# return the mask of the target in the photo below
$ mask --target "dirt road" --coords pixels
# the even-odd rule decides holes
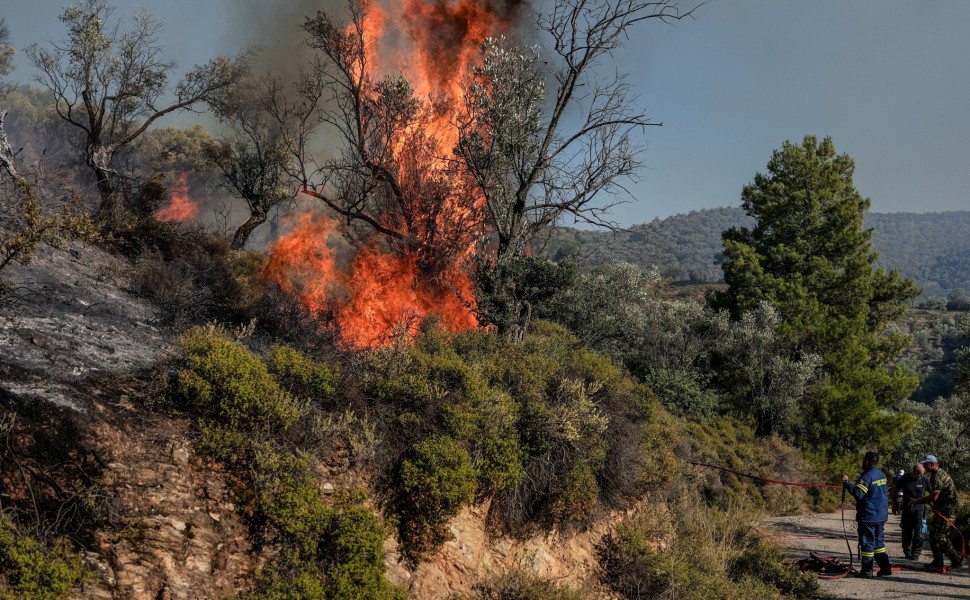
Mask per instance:
[[[877,599],[882,600],[905,599],[970,599],[970,571],[965,563],[961,568],[946,574],[904,569],[896,572],[889,578],[866,580],[850,576],[842,579],[822,581],[822,590],[828,597],[840,599]],[[769,518],[763,521],[762,530],[770,536],[793,558],[801,558],[814,551],[848,560],[840,513]],[[905,567],[920,567],[933,560],[927,543],[919,562],[907,561],[902,555],[898,516],[891,515],[886,527],[886,547],[893,564]],[[855,512],[847,509],[845,516],[851,547],[856,551]]]

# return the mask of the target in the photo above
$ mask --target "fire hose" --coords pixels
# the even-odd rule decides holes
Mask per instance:
[[[845,502],[846,488],[842,485],[827,484],[804,482],[795,482],[763,477],[741,472],[717,465],[692,461],[684,461],[689,464],[713,469],[729,473],[763,483],[798,487],[832,489],[842,489],[842,494],[840,510],[843,533],[849,556],[849,565],[842,563],[840,559],[814,552],[810,552],[809,557],[796,562],[800,569],[816,571],[822,579],[840,579],[854,572],[854,558],[845,522]],[[958,527],[947,517],[931,506],[931,510],[959,535],[961,540],[961,551],[959,563],[962,563],[967,554],[967,545],[965,537]],[[927,567],[913,567],[898,565],[893,565],[894,571],[903,569],[945,573],[951,569],[946,568],[938,569]]]

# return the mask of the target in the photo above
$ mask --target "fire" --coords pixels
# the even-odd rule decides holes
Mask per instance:
[[[384,207],[379,225],[385,231],[358,242],[356,256],[340,262],[326,242],[340,230],[337,222],[326,217],[303,215],[295,228],[272,245],[265,276],[301,300],[313,314],[333,316],[340,342],[349,349],[382,346],[399,335],[413,335],[424,318],[437,314],[443,326],[455,332],[477,327],[474,284],[467,268],[481,238],[485,207],[484,199],[452,165],[452,152],[459,136],[455,126],[462,97],[462,82],[478,59],[481,44],[486,38],[506,33],[523,0],[392,0],[363,2],[363,78],[372,86],[388,75],[403,74],[415,90],[415,95],[429,110],[420,121],[393,136],[390,156],[381,156],[379,168],[395,182],[394,200]],[[346,33],[353,34],[357,25],[350,24]]]
[[[160,221],[171,221],[186,222],[195,220],[198,216],[199,210],[199,206],[192,201],[189,194],[189,190],[188,173],[183,172],[179,176],[172,190],[169,205],[156,211],[155,218]]]

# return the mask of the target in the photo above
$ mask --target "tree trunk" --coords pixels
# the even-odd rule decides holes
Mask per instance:
[[[246,244],[251,234],[258,226],[264,223],[267,219],[266,215],[254,214],[236,230],[231,243],[231,250],[241,250]]]

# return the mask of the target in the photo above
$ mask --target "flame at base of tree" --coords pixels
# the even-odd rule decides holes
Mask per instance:
[[[347,267],[339,267],[333,250],[326,242],[338,225],[333,219],[303,214],[296,228],[272,245],[263,275],[302,302],[315,316],[332,315],[338,339],[344,347],[356,349],[379,347],[400,338],[408,339],[416,335],[421,322],[434,314],[447,330],[460,331],[478,327],[474,301],[474,286],[468,273],[460,266],[450,266],[431,279],[422,270],[415,255],[388,253],[371,244],[361,248]]]
[[[154,216],[159,221],[168,221],[187,222],[196,220],[199,214],[199,206],[193,202],[190,196],[188,174],[183,172],[179,176],[171,192],[170,201],[169,205],[156,211]]]

